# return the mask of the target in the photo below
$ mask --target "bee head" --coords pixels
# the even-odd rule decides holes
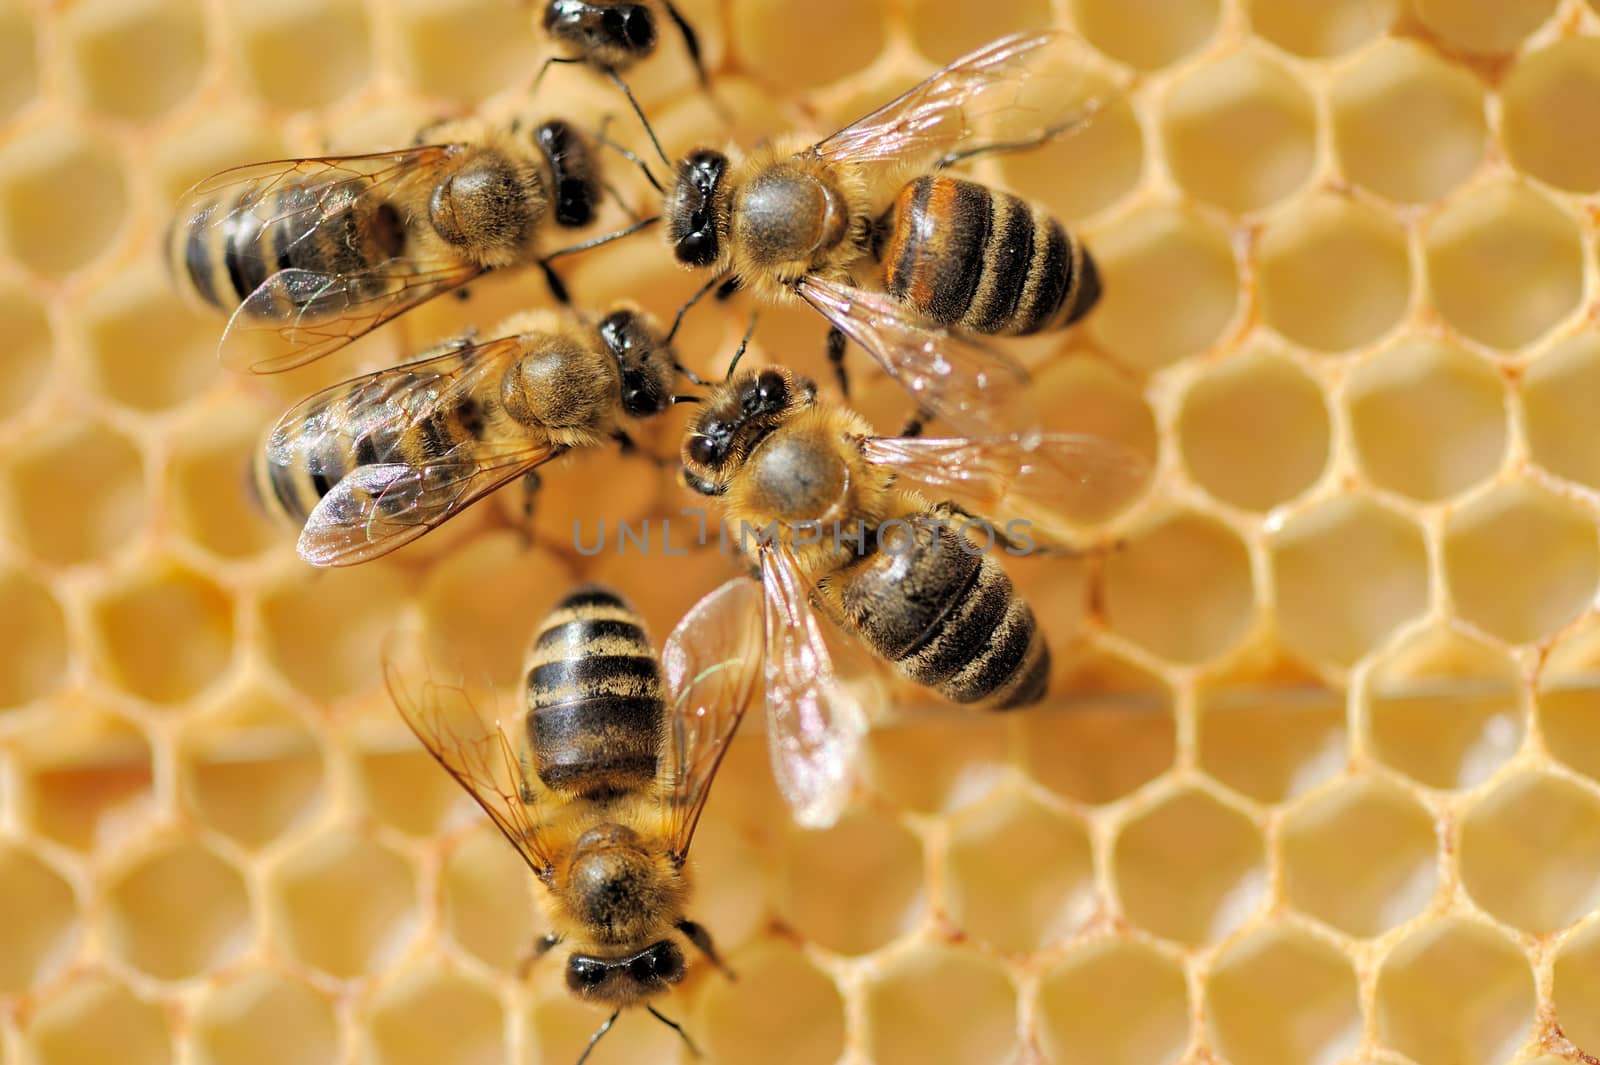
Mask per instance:
[[[688,487],[703,494],[719,494],[727,471],[794,412],[815,402],[816,386],[812,381],[779,366],[741,373],[712,393],[690,422],[682,454]]]
[[[587,141],[569,122],[553,120],[535,126],[532,136],[548,167],[551,179],[554,221],[564,228],[577,228],[589,225],[597,214],[601,193],[597,161]]]
[[[660,334],[641,313],[625,308],[611,311],[599,324],[598,332],[608,351],[616,358],[621,374],[621,401],[624,411],[631,417],[642,418],[661,413],[670,405],[674,365],[673,355]]]
[[[725,154],[709,149],[695,149],[677,165],[674,185],[667,197],[666,213],[668,238],[678,262],[688,266],[705,267],[715,263],[720,253],[722,230],[726,224],[726,212],[718,205],[723,196],[723,180],[729,161]]]
[[[672,940],[662,939],[633,954],[612,958],[576,953],[568,957],[565,977],[568,988],[576,995],[587,1000],[626,1005],[651,997],[682,981],[686,967],[682,950]]]
[[[546,5],[543,20],[544,30],[552,36],[591,53],[615,50],[636,57],[648,56],[657,42],[657,32],[654,15],[644,3],[598,3],[593,0],[552,0]]]

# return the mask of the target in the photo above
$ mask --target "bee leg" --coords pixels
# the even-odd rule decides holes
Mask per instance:
[[[591,1036],[583,1052],[574,1065],[584,1065],[598,1041],[610,1030],[620,1013],[620,1008],[612,1013],[600,1027]]]
[[[564,282],[547,261],[540,260],[539,267],[543,271],[548,286],[554,299],[562,305],[570,305],[572,301],[568,290]]]
[[[679,1036],[689,1049],[693,1057],[698,1058],[702,1056],[701,1051],[678,1023],[669,1019],[659,1012],[652,1006],[647,1006],[647,1010],[657,1019],[670,1028],[677,1032]]]
[[[610,197],[633,222],[638,223],[643,217],[626,201],[616,187],[611,182],[603,182],[603,188]]]
[[[630,149],[608,137],[608,127],[614,116],[607,114],[603,118],[595,134],[598,143],[613,150],[635,165],[642,173],[650,185],[659,193],[666,195],[666,190],[645,161]],[[637,220],[641,217],[630,211],[629,213]],[[609,184],[606,188],[611,191]]]
[[[672,326],[664,339],[665,344],[670,344],[675,336],[687,312],[701,300],[713,288],[723,281],[721,275],[714,275],[681,306],[676,313]],[[690,380],[697,384],[703,383],[686,373]]]
[[[522,483],[524,495],[522,532],[525,546],[531,546],[534,541],[534,521],[537,496],[542,486],[542,479],[537,470],[530,470],[522,477]]]
[[[832,364],[842,397],[849,399],[849,386],[847,373],[844,363],[847,341],[845,334],[836,327],[830,327],[826,341],[827,360]]]
[[[529,89],[529,96],[535,96],[547,72],[552,65],[566,65],[584,62],[581,58],[553,56],[546,59]]]
[[[943,156],[935,165],[935,169],[943,169],[987,153],[1003,153],[1023,151],[1042,146],[1066,134],[1087,123],[1098,109],[1098,106],[1085,109],[1084,113],[1058,125],[1047,128],[1032,136],[1012,141],[991,142],[972,146]]]
[[[651,216],[634,222],[620,230],[558,249],[548,254],[537,262],[545,274],[557,299],[564,303],[570,303],[570,298],[564,285],[550,267],[550,263],[557,259],[593,249],[631,235],[659,221],[659,216]]]
[[[710,93],[710,79],[704,64],[697,35],[692,26],[676,8],[670,0],[663,0],[664,7],[670,17],[674,22],[683,38],[686,51],[697,74],[697,78],[703,89]]]
[[[629,457],[636,456],[649,461],[659,469],[670,464],[670,460],[664,458],[639,446],[626,431],[618,430],[612,434],[612,439],[616,441],[622,454]]]
[[[673,164],[662,147],[655,131],[626,83],[614,69],[606,68],[604,73],[624,95],[648,136],[658,156],[670,172]]]
[[[695,70],[698,82],[713,108],[725,124],[732,125],[732,118],[724,105],[713,89],[708,71],[705,66],[697,34],[689,23],[670,0],[663,0],[665,10],[676,25],[684,41],[686,51]]]
[[[553,931],[537,939],[532,943],[518,964],[518,979],[524,981],[528,978],[535,964],[553,949],[560,941],[559,937]]]
[[[732,275],[717,288],[714,297],[718,302],[725,302],[741,289],[742,283],[738,275]]]
[[[899,433],[898,436],[902,438],[911,438],[920,437],[925,427],[925,423],[931,415],[926,410],[919,408],[911,417]]]
[[[731,981],[736,981],[737,977],[733,970],[727,965],[716,951],[709,933],[704,927],[693,921],[685,919],[679,922],[676,927],[684,934],[686,938],[706,956],[709,961]]]

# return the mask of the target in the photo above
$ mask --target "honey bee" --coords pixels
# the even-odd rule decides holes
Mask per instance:
[[[377,154],[265,162],[227,170],[201,182],[187,193],[168,233],[168,264],[177,284],[205,304],[233,313],[219,346],[223,362],[233,368],[271,374],[313,361],[427,300],[495,269],[533,264],[542,268],[557,299],[567,302],[565,287],[549,265],[554,259],[618,239],[657,221],[645,218],[617,232],[541,255],[537,245],[545,228],[576,229],[592,224],[600,206],[602,186],[595,144],[572,124],[555,118],[527,128],[447,124],[434,131],[443,142]]]
[[[769,301],[799,297],[830,320],[829,357],[840,371],[846,336],[855,340],[933,412],[961,431],[988,431],[1008,421],[1001,414],[1017,397],[1026,376],[1014,360],[959,334],[1017,336],[1077,323],[1096,303],[1102,290],[1097,267],[1082,243],[1044,210],[1020,198],[944,172],[949,166],[980,153],[1033,147],[1083,124],[1101,105],[1096,96],[1045,122],[1019,141],[979,143],[980,102],[995,93],[1015,95],[1067,37],[1056,32],[1006,36],[946,66],[889,104],[818,143],[788,137],[748,156],[699,147],[678,162],[663,211],[666,237],[679,264],[713,271],[705,291],[725,278]],[[874,291],[858,287],[853,272],[869,268]]]
[[[1066,543],[1071,518],[1065,504],[1091,483],[1100,490],[1141,485],[1149,467],[1141,456],[1106,438],[1069,434],[1016,434],[961,438],[877,438],[864,419],[845,407],[820,404],[815,383],[783,368],[741,372],[714,389],[690,420],[682,450],[686,485],[717,500],[741,548],[754,554],[764,598],[766,694],[774,773],[799,822],[815,826],[833,823],[845,802],[848,769],[866,726],[861,708],[836,678],[812,605],[902,676],[953,702],[1005,711],[1037,702],[1045,695],[1051,657],[1031,611],[993,555],[996,539],[1014,553],[1026,553],[1035,537],[1008,520],[1003,534],[975,514],[1028,513],[1047,541]],[[982,525],[993,538],[981,548],[969,540],[961,523]],[[937,495],[930,498],[907,485],[908,480]]]
[[[420,537],[505,483],[535,475],[537,467],[566,452],[615,438],[626,450],[633,446],[623,422],[653,417],[670,406],[675,361],[669,341],[646,315],[622,303],[595,323],[571,312],[527,311],[501,324],[496,339],[456,338],[409,363],[331,386],[293,407],[269,430],[255,464],[255,492],[270,510],[303,527],[298,543],[299,556],[315,566],[344,566],[376,558]]]
[[[664,15],[675,24],[702,87],[709,87],[709,78],[703,64],[698,37],[692,26],[669,0],[549,0],[544,6],[542,20],[544,31],[570,53],[546,62],[583,62],[612,77],[653,53],[659,40],[659,26]]]
[[[693,883],[687,863],[689,848],[719,765],[752,695],[756,673],[740,664],[759,653],[759,633],[737,587],[713,591],[676,627],[658,659],[640,618],[618,595],[588,585],[567,596],[542,623],[526,658],[526,707],[518,714],[490,717],[466,685],[408,678],[392,645],[385,653],[386,682],[400,713],[425,748],[475,800],[516,849],[546,891],[553,931],[535,944],[529,961],[566,944],[565,982],[574,996],[613,1008],[578,1060],[581,1065],[624,1008],[641,1005],[688,1040],[684,1031],[649,1004],[686,976],[685,943],[727,973],[706,929],[686,916]]]

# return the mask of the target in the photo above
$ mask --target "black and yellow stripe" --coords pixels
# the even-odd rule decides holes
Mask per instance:
[[[1097,268],[1082,244],[1049,215],[1020,198],[971,181],[945,176],[923,176],[905,185],[882,220],[877,250],[886,291],[934,322],[989,335],[1026,335],[1071,324],[1083,317],[1099,299],[1101,288]]]
[[[334,182],[306,185],[288,184],[260,197],[254,190],[221,192],[218,199],[194,212],[188,224],[174,224],[168,235],[168,256],[174,277],[210,305],[229,312],[249,298],[268,278],[280,270],[297,269],[346,278],[403,255],[409,239],[399,210],[387,201],[358,197]],[[316,310],[316,287],[305,286],[297,299],[284,299],[251,308],[275,318]],[[345,288],[330,310],[342,308],[353,294]]]
[[[256,496],[268,510],[277,512],[294,525],[303,525],[320,500],[347,474],[358,466],[397,463],[419,469],[447,454],[463,455],[463,444],[483,441],[493,430],[491,422],[499,401],[497,388],[485,387],[481,396],[465,396],[453,406],[438,409],[402,427],[371,416],[372,410],[382,410],[385,395],[415,390],[425,376],[396,369],[336,386],[303,410],[295,410],[292,430],[301,434],[300,440],[289,440],[279,452],[295,457],[293,463],[274,462],[272,450],[264,446],[257,450],[253,479]],[[348,433],[326,432],[328,424],[352,427]],[[463,371],[470,367],[474,353],[463,355]]]
[[[1036,703],[1045,694],[1050,668],[1050,654],[1029,607],[1016,593],[1008,576],[989,553],[981,553],[929,514],[910,521],[911,537],[887,549],[873,550],[847,571],[839,583],[840,602],[847,618],[880,656],[908,679],[931,688],[950,701],[1006,710]]]
[[[527,660],[528,734],[540,780],[555,792],[593,799],[607,799],[647,789],[655,782],[665,716],[664,688],[659,661],[637,613],[619,595],[590,584],[573,592],[551,612],[536,636]]]

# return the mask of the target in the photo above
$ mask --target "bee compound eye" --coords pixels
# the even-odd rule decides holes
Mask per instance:
[[[630,371],[624,374],[622,398],[624,408],[631,416],[642,417],[660,413],[669,405],[670,401],[666,395],[649,376],[639,371]]]
[[[598,959],[574,954],[569,960],[566,975],[566,981],[570,989],[577,991],[594,988],[604,981],[609,971],[609,967]]]
[[[655,29],[650,13],[641,6],[631,6],[624,9],[622,16],[622,35],[635,50],[646,50],[655,43]]]
[[[763,405],[773,405],[783,402],[787,395],[787,385],[781,373],[771,369],[760,372],[757,379],[757,395]]]
[[[690,438],[687,445],[687,453],[690,460],[696,464],[707,467],[716,461],[718,453],[717,444],[707,435],[695,435]]]
[[[717,240],[710,230],[709,219],[701,212],[696,212],[691,220],[692,230],[678,239],[675,245],[675,252],[678,260],[688,265],[699,266],[710,265],[717,257]]]
[[[663,982],[674,983],[681,979],[683,972],[683,961],[681,953],[671,943],[661,942],[633,957],[628,963],[630,976],[640,984],[650,984]]]

